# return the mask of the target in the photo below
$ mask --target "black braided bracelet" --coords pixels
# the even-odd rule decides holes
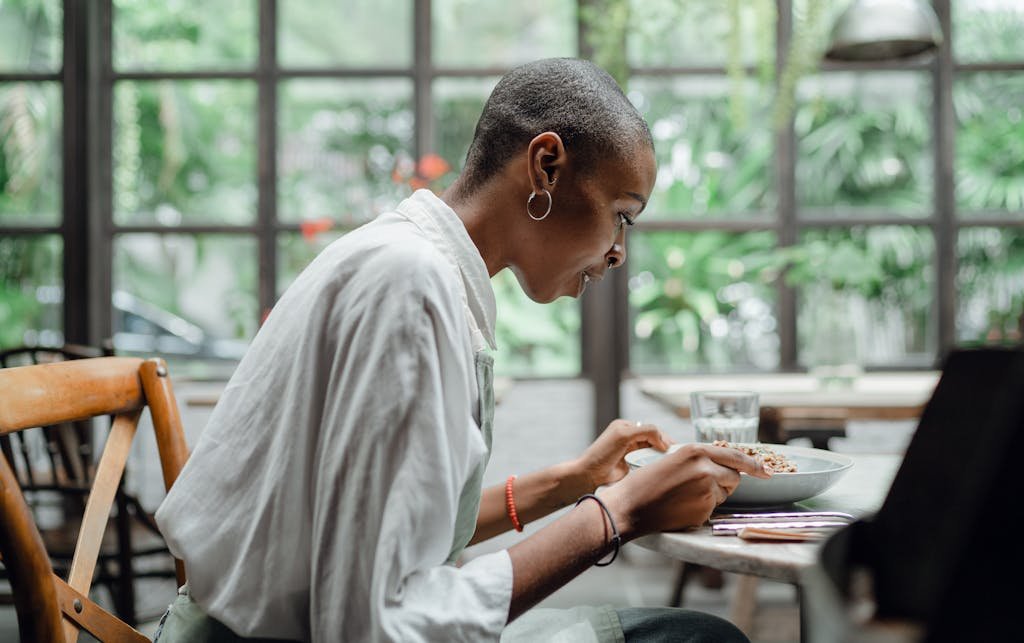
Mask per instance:
[[[613,533],[611,541],[613,548],[612,554],[610,559],[604,562],[597,562],[593,564],[598,567],[607,566],[613,563],[619,552],[621,542],[621,538],[610,511],[604,502],[596,494],[585,494],[578,499],[576,506],[588,499],[592,499],[596,501],[607,516]]]

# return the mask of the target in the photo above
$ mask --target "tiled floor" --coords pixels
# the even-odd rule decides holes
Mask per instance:
[[[505,393],[497,412],[493,455],[485,476],[485,484],[500,484],[510,473],[522,473],[578,456],[593,438],[590,416],[592,393],[589,384],[582,381],[536,380],[517,383]],[[541,603],[551,608],[587,604],[610,604],[616,606],[655,606],[667,604],[679,570],[678,564],[635,546],[627,546],[621,559],[608,568],[592,568]],[[798,614],[794,587],[785,584],[764,581],[757,584],[758,607],[748,634],[757,643],[798,641],[799,635]],[[624,388],[624,417],[657,424],[677,441],[692,439],[692,429],[658,404],[646,398],[627,384]],[[850,450],[898,451],[903,447],[912,425],[864,425],[834,447]],[[722,589],[707,588],[697,581],[686,587],[684,606],[729,618],[737,577],[726,573]],[[159,470],[145,454],[156,453],[152,444],[145,441],[152,432],[142,431],[134,452],[134,483],[144,502],[158,502],[161,494]],[[208,417],[209,407],[189,403],[210,389],[183,383],[175,385],[190,443],[195,439]],[[148,612],[155,614],[174,596],[173,584],[165,581],[139,590]],[[0,643],[17,641],[17,628],[12,607],[0,607]],[[506,547],[522,536],[513,532],[466,550],[468,557]],[[153,633],[154,621],[142,625],[143,633]],[[540,521],[525,528],[526,535],[544,524]]]

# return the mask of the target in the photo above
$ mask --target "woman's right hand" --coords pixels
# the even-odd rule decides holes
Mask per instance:
[[[725,500],[740,483],[740,471],[759,478],[768,478],[771,474],[765,470],[761,462],[735,449],[699,443],[686,445],[653,463],[632,472],[621,481],[609,488],[601,496],[613,507],[620,532],[628,540],[648,533],[681,529],[700,525],[707,521],[714,509]]]

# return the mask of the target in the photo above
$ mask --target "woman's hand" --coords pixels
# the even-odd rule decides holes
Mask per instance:
[[[610,484],[623,478],[630,470],[624,459],[626,453],[643,447],[652,447],[662,451],[667,450],[672,441],[653,425],[619,419],[612,422],[576,462],[591,491],[602,485]]]
[[[621,483],[612,487],[603,495],[616,509],[617,524],[627,539],[658,531],[676,530],[701,525],[708,519],[715,508],[725,500],[740,483],[740,471],[761,478],[768,478],[772,475],[765,470],[761,462],[735,449],[695,443],[687,445],[653,463],[633,472]]]

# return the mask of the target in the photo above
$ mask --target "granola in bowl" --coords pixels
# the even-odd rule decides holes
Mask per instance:
[[[736,449],[763,462],[766,469],[773,473],[796,473],[798,470],[797,465],[784,455],[775,451],[767,446],[755,444],[736,444],[721,440],[715,440],[711,445],[716,446]]]

